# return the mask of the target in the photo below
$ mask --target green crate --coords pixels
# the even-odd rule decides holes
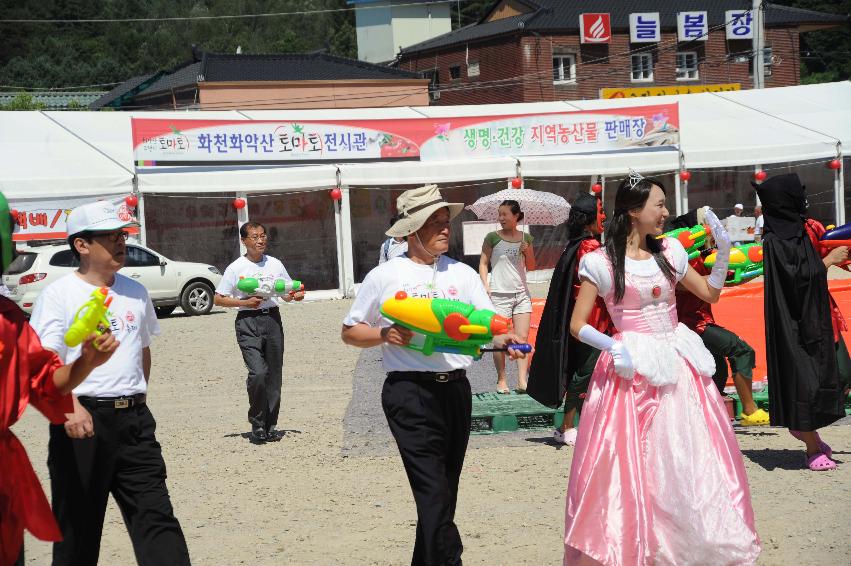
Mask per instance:
[[[553,409],[543,406],[526,394],[500,394],[492,392],[473,395],[472,408],[471,434],[494,434],[506,432],[515,432],[519,430],[549,430],[561,426],[564,417],[563,408]]]

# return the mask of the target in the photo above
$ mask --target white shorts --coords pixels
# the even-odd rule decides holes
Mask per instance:
[[[532,304],[529,292],[510,293],[491,292],[491,299],[495,307],[497,314],[505,317],[510,318],[514,315],[528,313],[533,313]]]

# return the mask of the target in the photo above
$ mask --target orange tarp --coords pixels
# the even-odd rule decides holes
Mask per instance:
[[[754,348],[756,355],[756,366],[753,375],[755,381],[763,381],[766,375],[765,338],[763,296],[764,288],[762,282],[746,284],[725,289],[719,302],[712,307],[713,313],[718,324],[734,332]],[[829,280],[829,289],[843,314],[851,313],[851,279]],[[545,299],[533,299],[533,311],[529,342],[534,343],[543,308],[545,304]],[[847,344],[849,340],[848,333],[843,333]],[[733,386],[732,379],[728,379],[728,385]]]

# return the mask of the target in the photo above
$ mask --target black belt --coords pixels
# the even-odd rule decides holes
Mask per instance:
[[[264,315],[274,315],[279,314],[279,307],[275,307],[258,309],[244,310],[238,312],[237,317],[250,317]]]
[[[83,406],[102,407],[120,409],[130,408],[136,406],[141,406],[146,404],[146,394],[136,394],[136,395],[117,397],[93,397],[81,396],[77,398]]]
[[[419,381],[424,381],[445,382],[454,381],[466,377],[466,370],[462,369],[457,369],[446,372],[431,372],[409,371],[392,371],[388,373],[388,378],[401,379],[405,379]]]

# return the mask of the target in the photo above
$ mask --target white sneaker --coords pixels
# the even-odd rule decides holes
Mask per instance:
[[[570,428],[563,432],[556,428],[553,432],[553,439],[557,442],[561,444],[570,445],[574,445],[576,441],[577,435],[577,428]]]

